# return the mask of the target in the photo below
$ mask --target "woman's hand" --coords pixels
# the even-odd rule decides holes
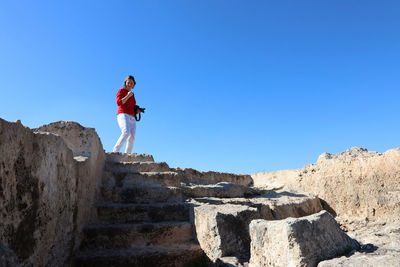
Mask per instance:
[[[122,103],[125,104],[128,99],[132,96],[133,96],[133,94],[130,90],[127,95],[123,98],[122,99]]]

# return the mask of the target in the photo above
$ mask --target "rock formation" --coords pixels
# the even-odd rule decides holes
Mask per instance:
[[[308,165],[301,169],[295,170],[289,170],[266,173],[258,173],[252,175],[255,186],[271,185],[280,186],[284,186],[289,190],[300,190],[316,194],[338,214],[342,216],[348,216],[360,218],[366,218],[370,220],[382,218],[386,220],[395,220],[399,218],[400,214],[400,149],[392,149],[384,153],[370,152],[365,149],[355,147],[344,152],[334,155],[327,153],[322,154],[316,163]]]
[[[20,263],[16,255],[10,249],[6,247],[0,242],[0,266],[3,267],[11,267],[20,265]]]
[[[250,225],[250,232],[252,240],[251,247],[251,255],[250,266],[311,266],[315,266],[322,260],[332,258],[338,255],[343,255],[351,251],[359,248],[359,244],[354,240],[349,237],[343,232],[330,214],[326,210],[319,213],[299,218],[288,218],[284,220],[253,220]]]
[[[398,149],[381,154],[355,149],[337,155],[323,154],[317,163],[301,169],[251,175],[211,172],[202,172],[192,169],[170,168],[166,162],[155,162],[151,155],[141,154],[105,153],[94,129],[84,127],[74,122],[60,121],[32,129],[25,127],[19,122],[12,123],[0,119],[0,210],[2,218],[0,222],[0,266],[240,266],[289,265],[298,266],[343,266],[360,262],[376,262],[383,258],[388,264],[397,263],[400,231],[396,224],[386,224],[386,217],[394,222],[399,210],[398,202],[399,174]],[[386,216],[384,220],[372,224],[368,222],[378,216]],[[336,215],[342,229],[323,208]],[[381,236],[374,240],[372,229]],[[365,254],[376,256],[372,259],[364,259]]]
[[[67,263],[76,245],[80,243],[80,229],[95,216],[90,205],[94,198],[99,181],[98,175],[102,169],[102,157],[104,153],[100,142],[86,151],[96,156],[89,159],[78,158],[74,159],[73,151],[69,148],[60,135],[42,131],[35,131],[23,126],[20,122],[12,123],[0,119],[0,205],[1,209],[0,236],[4,246],[8,247],[24,265],[43,266],[63,266]],[[60,122],[53,125],[63,125],[63,132],[70,134],[69,128],[81,127],[75,122]],[[91,132],[94,138],[98,137],[93,129],[86,129]],[[80,132],[77,130],[75,138],[80,139]]]
[[[306,165],[304,168],[295,170],[286,170],[264,173],[257,173],[252,175],[255,186],[271,186],[282,187],[286,190],[302,190],[316,194],[320,199],[325,209],[335,215],[342,228],[349,235],[361,243],[361,250],[344,257],[321,262],[318,266],[400,266],[400,153],[400,149],[389,150],[384,153],[370,152],[362,148],[354,147],[344,152],[336,154],[323,153],[315,164]]]

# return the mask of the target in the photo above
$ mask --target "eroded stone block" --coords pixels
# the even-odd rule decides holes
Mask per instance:
[[[342,255],[358,248],[359,244],[344,233],[334,219],[333,216],[326,211],[322,211],[316,214],[299,218],[288,218],[284,220],[271,221],[261,220],[253,220],[250,225],[251,247],[251,253],[250,266],[291,266],[295,267],[302,266],[316,266],[319,261]]]
[[[248,232],[249,223],[254,219],[259,218],[259,214],[256,208],[239,205],[225,204],[227,205],[204,205],[194,208],[195,218],[195,224],[198,240],[203,250],[212,261],[215,261],[219,258],[227,256],[235,256],[241,260],[245,260],[249,258],[249,250],[250,240]]]

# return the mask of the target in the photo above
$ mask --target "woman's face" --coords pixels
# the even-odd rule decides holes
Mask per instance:
[[[135,85],[134,81],[132,79],[128,79],[126,82],[126,89],[129,90],[133,89],[133,88]]]

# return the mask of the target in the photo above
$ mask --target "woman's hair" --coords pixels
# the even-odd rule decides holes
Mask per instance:
[[[135,86],[136,84],[135,78],[131,75],[130,75],[126,77],[124,81],[123,87],[126,88],[126,81],[129,79],[131,79],[134,83]]]

